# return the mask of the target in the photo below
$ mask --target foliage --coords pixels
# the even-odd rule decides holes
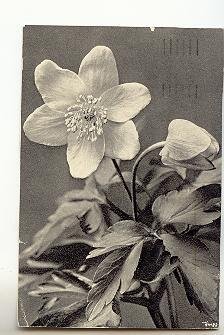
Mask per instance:
[[[28,117],[23,128],[29,140],[50,146],[68,144],[67,159],[72,176],[84,179],[83,189],[75,188],[67,192],[57,200],[58,207],[35,236],[30,246],[20,253],[20,289],[27,293],[41,306],[34,319],[29,321],[29,325],[48,327],[122,327],[122,317],[119,304],[123,301],[147,307],[156,328],[168,328],[167,318],[172,328],[182,327],[178,322],[178,309],[175,305],[176,285],[181,285],[190,304],[217,322],[219,279],[219,265],[216,260],[219,251],[221,158],[216,158],[219,150],[218,142],[204,129],[186,120],[175,119],[170,123],[166,140],[154,144],[142,151],[134,162],[132,171],[122,170],[122,160],[132,160],[140,149],[138,133],[132,120],[150,101],[151,97],[147,88],[141,84],[131,83],[118,85],[118,76],[116,64],[112,51],[105,47],[95,47],[83,60],[80,66],[79,75],[59,67],[53,61],[43,61],[35,71],[36,84],[45,103]],[[166,321],[160,309],[162,298],[166,306]],[[140,174],[139,166],[143,159],[149,159]],[[95,91],[97,98],[85,93]]]

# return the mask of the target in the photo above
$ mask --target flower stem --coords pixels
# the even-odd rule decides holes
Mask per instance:
[[[155,150],[164,146],[165,142],[166,141],[162,141],[152,145],[143,151],[139,156],[135,162],[133,167],[132,174],[132,196],[133,212],[133,216],[136,221],[137,219],[137,207],[136,188],[136,184],[137,170],[139,165],[141,161],[146,155]]]
[[[118,174],[125,188],[125,190],[126,190],[131,201],[132,201],[132,197],[131,192],[128,187],[124,179],[118,164],[117,163],[115,159],[112,159],[113,163]]]
[[[122,301],[139,305],[144,306],[147,308],[150,315],[157,329],[158,328],[168,328],[161,312],[159,308],[160,307],[151,306],[151,305],[147,299],[143,297],[129,297],[123,296],[121,299]]]
[[[173,285],[171,280],[171,276],[169,275],[166,280],[167,286],[166,284],[167,295],[169,310],[170,314],[171,326],[173,328],[179,328],[178,317],[176,309],[176,304],[174,294]]]
[[[112,202],[107,198],[108,199],[106,199],[110,209],[112,211],[119,216],[120,216],[121,219],[126,220],[132,220],[133,218],[128,214],[121,209],[119,208]]]
[[[150,315],[157,329],[158,328],[168,328],[162,314],[160,310],[160,303],[164,293],[166,289],[166,281],[162,280],[159,286],[156,291],[155,293],[151,291],[149,286],[147,284],[146,288],[148,292],[149,297],[147,298],[143,296],[139,297],[131,296],[124,294],[121,299],[121,300],[126,302],[144,306],[147,308]]]
[[[158,328],[168,328],[161,312],[159,308],[153,309],[149,306],[147,306],[147,308],[154,323],[157,329]]]

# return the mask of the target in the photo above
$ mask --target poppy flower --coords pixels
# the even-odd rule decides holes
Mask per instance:
[[[149,91],[144,85],[137,83],[127,83],[119,85],[118,71],[113,53],[107,46],[96,46],[85,56],[81,63],[78,74],[60,67],[51,60],[45,60],[36,67],[35,74],[35,83],[45,103],[35,110],[26,120],[24,126],[24,132],[31,141],[50,146],[58,146],[67,144],[67,158],[71,175],[75,178],[86,178],[96,170],[104,156],[116,159],[129,160],[135,157],[140,148],[138,133],[132,119],[150,102],[151,98]]]
[[[219,151],[219,145],[215,138],[204,129],[191,122],[187,120],[179,119],[175,119],[169,124],[168,131],[168,135],[163,148],[160,152],[161,160],[163,164],[173,167],[180,167],[192,169],[197,170],[210,170],[215,168],[212,161],[215,158]]]

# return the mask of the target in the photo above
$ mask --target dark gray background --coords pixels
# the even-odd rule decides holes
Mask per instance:
[[[221,105],[222,83],[223,49],[223,31],[216,29],[194,29],[156,28],[154,32],[147,28],[89,27],[37,26],[26,26],[24,30],[23,59],[22,118],[22,125],[32,111],[43,103],[34,83],[34,69],[43,59],[51,59],[60,66],[77,72],[81,61],[86,54],[96,45],[105,45],[111,48],[115,57],[119,73],[120,83],[129,82],[139,82],[149,87],[152,96],[152,100],[145,110],[145,126],[140,138],[142,149],[155,142],[162,140],[166,137],[168,123],[175,118],[186,118],[207,129],[221,143]],[[20,218],[20,240],[29,244],[33,236],[44,224],[47,218],[56,208],[55,199],[66,191],[75,187],[78,183],[70,175],[65,157],[66,147],[51,148],[40,145],[29,141],[22,132],[21,161],[21,195]],[[186,302],[182,295],[179,301],[179,308],[182,327],[193,326],[192,317],[195,321],[195,326],[201,327],[201,321],[206,319],[193,308],[188,308],[186,313]],[[126,326],[146,327],[152,324],[144,310],[138,311],[129,304],[124,317]],[[31,301],[27,301],[27,306],[31,309]],[[126,163],[122,166],[127,167],[130,163]]]

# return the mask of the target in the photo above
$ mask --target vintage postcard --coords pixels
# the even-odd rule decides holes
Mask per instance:
[[[18,318],[20,327],[121,328],[139,328],[214,329],[218,328],[221,191],[221,122],[223,67],[223,30],[217,29],[148,28],[116,27],[25,26],[23,36],[22,117],[21,138],[21,184]]]

